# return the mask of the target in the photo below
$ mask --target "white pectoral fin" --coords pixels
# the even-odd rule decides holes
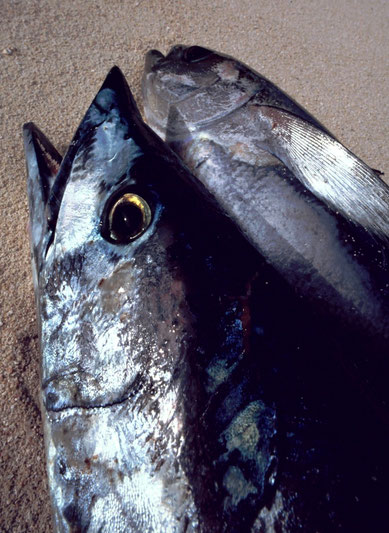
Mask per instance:
[[[308,189],[335,211],[374,234],[379,236],[385,240],[389,240],[389,187],[379,176],[377,172],[362,161],[340,143],[323,131],[306,121],[292,114],[276,108],[267,106],[256,106],[259,127],[266,132],[266,148],[283,162]]]

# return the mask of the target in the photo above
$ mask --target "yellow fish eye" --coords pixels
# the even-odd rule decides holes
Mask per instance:
[[[108,218],[109,230],[109,236],[115,243],[122,244],[126,244],[134,240],[144,233],[150,224],[152,216],[150,207],[146,200],[138,195],[133,193],[125,193],[115,202],[110,210]]]

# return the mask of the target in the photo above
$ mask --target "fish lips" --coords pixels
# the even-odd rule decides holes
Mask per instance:
[[[62,411],[66,409],[83,408],[103,408],[125,402],[130,396],[128,388],[122,391],[117,391],[108,395],[105,389],[100,384],[98,379],[92,375],[85,372],[81,376],[74,373],[69,373],[66,375],[56,376],[52,378],[43,386],[42,391],[43,400],[47,411],[54,412]]]
[[[145,56],[145,72],[148,73],[152,70],[155,65],[161,60],[165,58],[165,56],[159,51],[155,49],[151,49],[153,50],[148,51]]]

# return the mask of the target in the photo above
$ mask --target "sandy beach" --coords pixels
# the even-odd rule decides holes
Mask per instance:
[[[39,356],[28,239],[28,203],[26,193],[26,174],[21,132],[23,123],[33,120],[63,154],[79,123],[110,68],[116,64],[122,69],[141,108],[140,82],[145,52],[154,47],[165,53],[174,43],[199,44],[233,55],[268,77],[306,108],[351,150],[371,166],[389,174],[389,154],[386,145],[389,127],[389,99],[387,90],[389,79],[389,3],[385,0],[302,1],[202,0],[114,0],[110,2],[82,0],[1,0],[0,5],[0,136],[1,142],[0,175],[1,229],[0,268],[0,331],[1,345],[0,372],[0,532],[52,531],[38,398],[39,382]]]

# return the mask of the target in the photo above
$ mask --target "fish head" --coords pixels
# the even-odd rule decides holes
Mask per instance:
[[[139,309],[139,301],[145,298],[144,273],[147,269],[145,246],[151,246],[161,214],[161,205],[155,189],[150,185],[158,171],[131,133],[129,123],[120,106],[121,74],[114,68],[97,95],[81,125],[57,173],[45,205],[31,209],[32,217],[31,223],[34,260],[42,321],[42,328],[44,401],[46,408],[57,411],[75,405],[92,407],[102,402],[115,403],[128,393],[128,386],[135,374],[129,375],[128,354],[123,352],[120,339],[126,329],[129,337],[129,324],[140,323],[133,309]],[[27,144],[40,136],[32,125],[25,127]],[[30,202],[38,201],[33,195],[35,176],[30,172]],[[106,358],[104,346],[108,338],[111,357]],[[168,248],[159,235],[157,246]],[[86,375],[87,379],[74,379],[75,374]],[[137,275],[142,270],[142,281]]]
[[[142,84],[146,118],[150,125],[164,137],[168,127],[178,131],[193,128],[197,128],[231,112],[245,103],[258,91],[258,80],[254,79],[245,65],[228,56],[200,46],[186,46],[178,45],[173,47],[166,56],[155,50],[151,50],[146,55],[145,68]],[[173,121],[169,115],[178,111],[181,121],[181,125],[176,116]]]
[[[256,121],[258,107],[264,112],[274,113],[279,118],[279,110],[286,111],[310,123],[320,130],[331,135],[320,123],[283,91],[268,79],[245,64],[227,55],[199,46],[188,46],[178,45],[173,47],[166,56],[155,50],[149,51],[146,55],[144,74],[142,84],[145,114],[148,122],[163,138],[173,139],[178,138],[185,139],[194,132],[202,132],[219,121],[227,120],[236,112],[247,107],[250,112],[240,119],[246,126],[245,135],[249,134],[246,129],[252,124],[256,132],[264,127],[264,121]],[[264,106],[271,108],[264,111]]]
[[[161,201],[162,188],[158,187],[172,170],[158,154],[158,138],[151,133],[152,146],[121,72],[115,67],[110,73],[85,116],[63,160],[40,131],[30,123],[24,129],[29,180],[30,220],[35,292],[37,301],[42,355],[42,383],[41,398],[45,432],[49,480],[56,527],[61,531],[109,530],[114,531],[169,529],[189,516],[193,505],[185,476],[177,463],[177,450],[182,443],[183,423],[180,399],[184,374],[187,370],[185,356],[191,344],[193,318],[185,304],[184,285],[170,252],[174,231],[167,204]],[[168,201],[176,202],[174,186]]]

